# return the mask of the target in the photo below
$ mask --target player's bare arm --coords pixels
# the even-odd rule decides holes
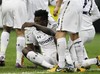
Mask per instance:
[[[54,16],[57,16],[59,10],[63,1],[64,0],[57,0],[56,2],[56,6],[53,13]]]
[[[25,27],[32,27],[34,25],[32,23],[26,22],[22,25],[22,27],[23,31]]]
[[[36,27],[37,30],[40,30],[49,35],[54,36],[55,36],[55,32],[51,29],[44,26],[38,25],[40,24],[26,22],[25,24],[24,22],[24,25],[22,27],[23,30],[25,27],[34,27],[32,26]]]

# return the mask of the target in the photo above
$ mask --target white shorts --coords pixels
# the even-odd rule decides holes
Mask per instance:
[[[58,28],[57,28],[57,31],[62,30],[62,31],[67,31],[67,32],[76,33],[79,32],[79,28],[80,28],[80,20],[81,20],[81,14],[83,14],[81,13],[82,7],[81,4],[79,0],[77,1],[77,0],[71,0],[69,3],[67,1],[65,1],[61,9],[61,13],[60,12],[59,19],[58,19]],[[79,1],[79,2],[78,1]]]
[[[89,42],[93,40],[95,35],[95,29],[94,28],[92,29],[81,31],[80,30],[79,35],[81,39],[83,42],[84,43],[85,43]]]
[[[18,28],[20,29],[24,23],[25,23],[27,19],[27,15],[26,4],[24,0],[9,0],[2,3],[2,15],[3,21],[3,25],[5,25],[9,27]]]

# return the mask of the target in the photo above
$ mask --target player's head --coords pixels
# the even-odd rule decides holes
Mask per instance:
[[[48,12],[45,10],[40,9],[40,10],[35,11],[35,15],[34,13],[35,16],[34,21],[39,24],[45,26],[47,26],[48,22]]]

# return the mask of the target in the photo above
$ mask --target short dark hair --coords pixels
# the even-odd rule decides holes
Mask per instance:
[[[2,4],[2,0],[0,0],[0,6]]]
[[[40,9],[40,10],[35,11],[34,15],[36,16],[34,17],[41,17],[41,19],[46,20],[48,20],[48,12],[45,10]]]

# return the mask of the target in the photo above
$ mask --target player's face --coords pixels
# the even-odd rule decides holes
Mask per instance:
[[[35,23],[39,24],[43,26],[47,26],[48,22],[48,20],[44,20],[40,17],[35,17],[34,19]]]

